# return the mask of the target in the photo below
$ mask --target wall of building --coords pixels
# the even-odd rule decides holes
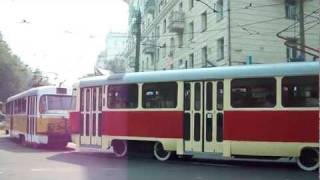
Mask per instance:
[[[215,66],[224,66],[229,65],[230,60],[232,65],[238,65],[246,63],[250,55],[252,59],[252,63],[278,63],[287,61],[287,48],[284,44],[284,40],[277,37],[276,34],[295,22],[295,20],[285,18],[285,0],[264,0],[254,1],[238,0],[234,1],[230,0],[222,0],[206,1],[215,11],[201,3],[193,0],[193,7],[190,6],[192,0],[155,0],[154,13],[147,13],[145,4],[147,0],[141,0],[139,6],[142,13],[142,34],[140,58],[140,71],[148,71],[168,69],[208,67]],[[184,13],[184,27],[182,33],[170,32],[169,27],[170,12],[182,10]],[[306,32],[306,45],[319,49],[319,23]],[[306,14],[313,12],[320,6],[318,0],[307,0],[304,5]],[[299,26],[297,26],[283,33],[286,37],[297,37],[299,34]],[[202,13],[207,13],[207,29],[202,29]],[[145,47],[150,48],[154,47],[154,54],[149,54],[144,53]],[[190,23],[194,22],[193,39],[191,37]],[[205,46],[207,50],[207,62],[204,60],[203,49]],[[220,52],[221,48],[219,42],[223,37],[223,57]],[[179,47],[179,38],[183,37],[183,43]],[[219,7],[219,2],[223,2],[222,11]],[[307,60],[312,60],[312,56],[306,55]],[[190,58],[193,53],[193,67]],[[166,29],[164,32],[164,21],[166,21]],[[156,42],[150,44],[150,39]],[[228,15],[230,12],[230,26]],[[174,43],[171,46],[172,38]],[[230,49],[229,53],[229,44],[231,44]],[[311,23],[310,26],[317,23]],[[229,42],[229,34],[231,38]]]

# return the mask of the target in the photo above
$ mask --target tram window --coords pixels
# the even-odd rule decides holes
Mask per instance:
[[[80,111],[83,111],[84,109],[84,91],[83,87],[80,91]]]
[[[98,116],[98,136],[101,136],[101,134],[102,128],[101,130],[102,126],[102,113],[99,113]]]
[[[201,128],[200,113],[195,113],[194,116],[194,140],[196,141],[200,141],[201,131],[200,126]]]
[[[96,95],[97,91],[96,93],[96,88],[93,88],[93,100],[92,105],[93,111],[96,111],[96,98],[97,96]]]
[[[71,106],[72,96],[64,95],[44,95],[40,97],[39,108],[40,113],[47,114],[53,113],[56,111],[67,111],[71,109]]]
[[[86,134],[85,132],[86,136],[89,136],[89,128],[90,130],[89,123],[89,114],[86,114],[85,120],[86,132],[85,130]]]
[[[92,119],[93,117],[92,127],[93,125],[92,130],[92,135],[95,136],[96,136],[96,113],[94,113]]]
[[[83,136],[84,134],[84,114],[81,114],[80,117],[80,127],[81,131],[80,129],[80,135]]]
[[[211,142],[212,140],[212,118],[210,118],[206,117],[206,140],[207,142]]]
[[[212,83],[210,82],[209,81],[206,85],[206,110],[212,110],[212,100],[213,102],[212,97],[213,97],[212,94]]]
[[[47,108],[46,107],[46,96],[42,96],[40,99],[39,104],[39,109],[40,113],[44,113],[45,112]]]
[[[88,112],[90,107],[90,89],[87,89],[86,92],[86,106],[85,104],[86,108],[87,113]]]
[[[98,99],[98,110],[101,111],[102,109],[102,89],[100,86],[99,90]]]
[[[194,102],[194,106],[195,110],[200,110],[201,108],[201,88],[200,83],[196,83],[195,85],[195,89]]]
[[[9,107],[10,107],[9,103],[6,103],[5,113],[7,114],[11,114],[10,113]]]
[[[217,110],[223,110],[223,97],[224,91],[223,86],[223,82],[218,82],[217,85]]]
[[[185,113],[184,116],[184,140],[190,140],[190,115],[189,113]]]
[[[246,78],[242,79],[236,79],[232,80],[231,85],[231,105],[236,108],[249,108],[270,107],[274,107],[276,103],[276,80],[273,78]]]
[[[137,108],[138,106],[138,85],[136,84],[128,84],[126,85],[112,85],[108,86],[108,95],[107,102],[108,108],[114,108],[112,109],[119,108]]]
[[[176,108],[177,104],[177,83],[173,82],[168,82],[170,83],[165,82],[167,83],[147,83],[143,85],[143,95],[142,100],[144,109],[145,108]]]
[[[282,80],[282,105],[285,107],[318,107],[319,105],[319,77],[317,76],[297,76],[295,77],[284,77]]]
[[[218,142],[222,142],[223,140],[223,115],[222,113],[218,113],[217,116],[217,126],[216,124],[217,128],[216,141]]]
[[[184,101],[185,99],[184,104],[185,110],[190,110],[190,106],[191,96],[190,84],[188,83],[186,83],[184,89],[185,87],[184,94]]]
[[[12,114],[12,110],[11,106],[12,102],[8,102],[7,104],[6,102],[6,110],[5,108],[6,112],[5,110],[6,114]]]
[[[22,113],[26,113],[26,100],[24,97],[22,100],[21,106],[23,107],[21,107]]]

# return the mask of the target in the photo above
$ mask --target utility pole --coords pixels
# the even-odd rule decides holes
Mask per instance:
[[[300,54],[301,58],[305,59],[305,38],[304,21],[304,0],[298,0],[299,12],[298,20],[299,22],[299,27],[300,43],[300,47],[301,51]]]
[[[137,32],[136,33],[136,46],[135,63],[135,72],[139,72],[139,67],[140,53],[141,31],[141,15],[140,8],[138,8],[138,11],[136,17]]]

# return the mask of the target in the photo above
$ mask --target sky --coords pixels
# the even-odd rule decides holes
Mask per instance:
[[[0,0],[0,30],[4,39],[9,45],[13,53],[20,57],[23,62],[33,69],[38,68],[42,71],[49,77],[51,82],[55,83],[58,81],[66,81],[65,85],[71,85],[80,77],[89,73],[93,73],[94,65],[98,55],[105,47],[105,39],[108,32],[127,32],[128,14],[128,5],[122,0]],[[58,75],[58,80],[54,80],[57,73]]]

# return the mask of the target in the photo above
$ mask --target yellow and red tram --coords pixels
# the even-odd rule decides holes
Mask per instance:
[[[70,116],[72,139],[78,146],[92,146],[102,149],[112,148],[117,156],[125,156],[132,145],[137,146],[152,146],[155,157],[162,161],[168,160],[173,153],[180,155],[189,155],[195,153],[205,153],[220,154],[225,157],[277,158],[284,157],[292,157],[297,159],[297,163],[303,170],[316,170],[319,165],[319,122],[318,118],[319,98],[319,62],[294,63],[207,68],[121,74],[83,79],[74,85],[74,91],[77,99],[75,109],[71,111]]]
[[[69,116],[68,112],[71,108],[72,95],[71,89],[51,86],[43,86],[30,89],[8,98],[6,104],[7,131],[11,137],[14,137],[18,139],[21,144],[29,144],[35,146],[42,144],[44,144],[56,147],[65,147],[71,139],[69,131],[68,122]]]

